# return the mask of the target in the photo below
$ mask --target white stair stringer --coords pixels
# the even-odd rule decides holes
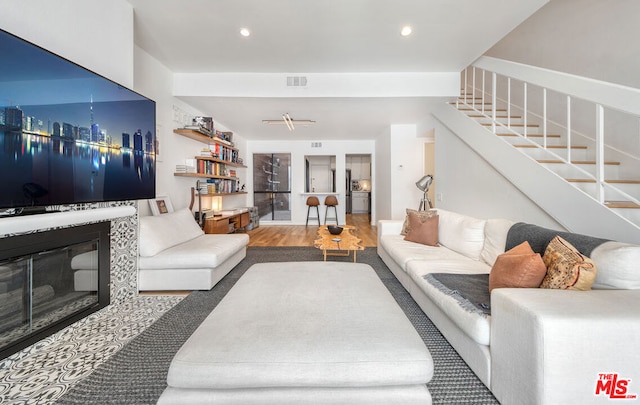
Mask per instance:
[[[454,105],[443,104],[440,108],[435,108],[433,116],[489,163],[497,171],[569,231],[620,241],[632,243],[640,243],[640,227],[607,207],[541,165],[535,160],[523,154],[510,144],[486,129],[473,120],[468,119],[464,113],[456,109]]]

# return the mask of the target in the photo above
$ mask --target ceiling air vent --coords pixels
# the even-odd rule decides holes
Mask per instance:
[[[307,84],[307,77],[305,76],[287,76],[287,86],[292,87],[299,87],[306,86]]]
[[[312,148],[320,148],[322,147],[322,143],[320,142],[312,142],[311,145]]]

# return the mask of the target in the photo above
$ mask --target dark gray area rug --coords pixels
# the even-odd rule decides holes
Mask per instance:
[[[77,405],[100,404],[155,404],[165,387],[167,371],[172,358],[186,340],[250,266],[259,262],[313,261],[322,260],[321,251],[308,247],[248,247],[247,257],[210,291],[197,291],[192,293],[100,366],[89,376],[76,384],[56,403]],[[499,404],[492,394],[468,367],[397,280],[378,256],[375,248],[368,248],[358,253],[358,262],[371,265],[402,308],[426,344],[434,360],[435,374],[428,387],[432,395],[434,404]],[[348,258],[331,258],[335,261],[348,261]]]

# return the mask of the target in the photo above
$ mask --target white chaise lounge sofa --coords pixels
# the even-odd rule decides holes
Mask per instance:
[[[171,213],[154,216],[141,217],[139,223],[139,258],[138,287],[139,291],[188,290],[209,290],[246,256],[246,247],[249,241],[249,236],[245,234],[205,234],[198,225],[189,209],[185,208]]]
[[[563,233],[523,223],[516,224],[504,219],[479,219],[439,209],[438,247],[406,241],[401,233],[403,222],[383,220],[378,223],[378,254],[423,310],[481,380],[502,404],[548,404],[591,403],[599,400],[606,401],[616,396],[640,394],[640,266],[640,246],[601,240],[582,235]],[[481,275],[490,273],[497,257],[527,239],[534,251],[542,254],[549,241],[557,233],[594,261],[598,271],[591,291],[585,291],[533,288],[496,288],[490,295],[490,315],[469,309],[454,293],[447,293],[427,280],[432,273],[470,274]],[[615,392],[617,381],[622,381],[619,391]]]

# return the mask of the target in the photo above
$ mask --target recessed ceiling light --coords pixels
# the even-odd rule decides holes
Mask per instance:
[[[249,37],[251,34],[250,30],[246,28],[241,28],[240,31],[239,30],[241,36],[245,37]]]
[[[412,27],[408,25],[403,27],[402,28],[400,34],[403,36],[409,36],[412,32]]]

